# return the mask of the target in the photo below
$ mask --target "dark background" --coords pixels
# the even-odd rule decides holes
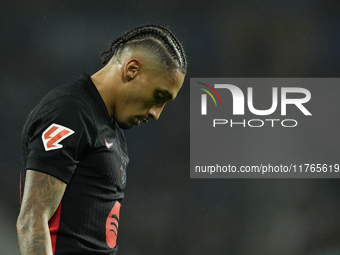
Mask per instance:
[[[19,171],[21,167],[20,133],[24,122],[30,111],[49,90],[56,86],[75,81],[82,72],[92,74],[101,68],[99,52],[106,48],[109,41],[132,27],[149,22],[153,22],[169,27],[183,43],[189,59],[189,68],[183,87],[176,100],[168,104],[159,121],[126,131],[131,161],[127,170],[128,183],[121,213],[118,241],[119,254],[252,254],[328,255],[340,254],[340,181],[335,179],[210,179],[189,179],[189,77],[338,77],[340,64],[340,27],[339,2],[318,0],[192,1],[44,1],[33,0],[29,1],[1,1],[0,6],[0,43],[0,111],[1,123],[0,170],[0,254],[18,254],[15,224],[19,209]],[[306,146],[306,153],[315,153],[319,148]]]

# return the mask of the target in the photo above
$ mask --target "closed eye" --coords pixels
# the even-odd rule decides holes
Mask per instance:
[[[162,102],[163,100],[162,94],[160,92],[156,92],[154,95],[154,98],[156,102]]]
[[[169,91],[165,90],[157,90],[154,95],[155,101],[158,102],[166,102],[173,99],[173,96]]]

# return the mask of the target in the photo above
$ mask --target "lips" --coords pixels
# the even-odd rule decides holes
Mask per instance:
[[[135,124],[136,126],[140,126],[141,120],[143,123],[147,123],[148,121],[148,119],[143,117],[136,117],[135,120]]]
[[[140,119],[136,117],[134,121],[134,123],[136,126],[140,126]]]

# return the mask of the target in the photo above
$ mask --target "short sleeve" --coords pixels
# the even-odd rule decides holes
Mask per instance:
[[[91,133],[93,133],[94,125],[91,112],[86,103],[76,97],[68,95],[53,100],[34,110],[31,115],[28,123],[23,132],[26,132],[28,153],[27,158],[26,169],[34,170],[46,173],[55,177],[68,184],[75,170],[80,157],[84,150],[91,145]]]

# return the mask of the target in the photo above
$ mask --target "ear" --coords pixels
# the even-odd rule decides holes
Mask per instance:
[[[141,63],[138,59],[134,58],[130,59],[125,63],[123,72],[124,80],[126,80],[128,82],[134,79],[139,73],[140,67],[141,67]]]

